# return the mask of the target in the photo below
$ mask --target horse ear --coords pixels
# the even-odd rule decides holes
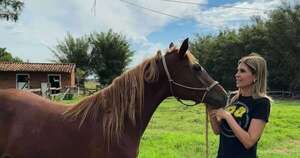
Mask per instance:
[[[170,48],[174,47],[174,43],[172,41],[169,45],[169,49],[172,49]]]
[[[183,42],[179,50],[179,54],[181,58],[183,58],[187,51],[189,47],[189,38],[186,38]]]

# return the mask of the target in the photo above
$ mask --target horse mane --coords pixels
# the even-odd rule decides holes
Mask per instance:
[[[158,51],[154,57],[147,59],[141,64],[130,70],[124,73],[118,77],[114,79],[110,85],[95,94],[84,99],[76,105],[73,106],[64,113],[65,118],[71,118],[72,120],[79,119],[80,121],[79,127],[81,127],[87,119],[91,119],[93,123],[97,126],[100,122],[104,138],[109,144],[113,139],[113,138],[119,141],[119,139],[122,135],[124,128],[125,119],[129,119],[134,126],[138,118],[141,118],[142,105],[144,104],[144,82],[154,82],[158,80],[159,74],[157,63],[158,60],[161,60],[161,51]]]

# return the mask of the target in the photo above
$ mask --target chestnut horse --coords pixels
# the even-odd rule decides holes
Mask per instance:
[[[198,64],[188,48],[188,39],[186,39],[178,50],[172,44],[164,56],[159,50],[155,56],[146,60],[141,64],[123,74],[115,79],[112,84],[93,95],[86,98],[77,104],[72,106],[66,106],[62,104],[52,102],[29,92],[14,90],[0,90],[0,157],[3,158],[133,158],[137,157],[140,140],[153,114],[160,103],[166,98],[174,95],[177,99],[192,100],[198,103],[203,102],[212,107],[222,107],[226,105],[227,96],[222,86],[220,85],[210,77],[203,67]]]

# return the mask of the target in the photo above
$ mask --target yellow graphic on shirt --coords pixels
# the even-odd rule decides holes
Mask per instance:
[[[236,108],[236,106],[232,105],[227,107],[226,106],[225,110],[232,114],[235,112]]]
[[[226,111],[230,113],[237,118],[241,118],[243,115],[243,114],[247,112],[246,108],[242,106],[237,108],[235,105],[230,105],[232,106],[227,106],[225,109]]]

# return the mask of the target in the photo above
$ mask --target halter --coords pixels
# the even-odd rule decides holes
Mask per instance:
[[[209,86],[204,88],[192,87],[181,84],[177,82],[172,79],[168,70],[168,68],[166,62],[164,54],[162,57],[163,66],[169,81],[170,89],[172,96],[174,96],[177,100],[178,101],[184,105],[189,106],[193,106],[199,104],[197,103],[196,103],[192,105],[187,104],[183,103],[181,99],[179,97],[175,96],[175,94],[173,90],[173,85],[175,85],[186,89],[200,91],[205,91],[205,93],[203,95],[200,103],[202,103],[204,100],[208,92],[214,87],[220,83],[216,81],[215,81]]]

